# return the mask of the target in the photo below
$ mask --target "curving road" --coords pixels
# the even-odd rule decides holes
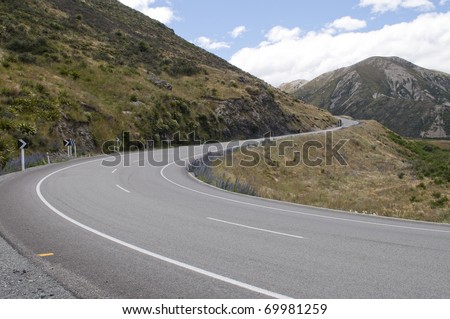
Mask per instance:
[[[101,165],[112,158],[84,159],[27,171],[0,184],[0,223],[8,238],[30,254],[53,253],[43,264],[51,274],[79,297],[90,298],[383,298],[450,298],[450,226],[365,216],[260,199],[222,191],[196,181],[172,160],[166,165],[150,165],[142,153],[131,154],[129,168],[122,165],[111,167]],[[164,152],[159,150],[145,155],[159,160]],[[179,150],[182,159],[187,156],[186,147]],[[172,158],[176,149],[169,149]]]

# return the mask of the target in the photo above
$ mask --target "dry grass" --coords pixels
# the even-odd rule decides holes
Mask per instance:
[[[323,164],[317,167],[309,167],[303,164],[292,167],[286,166],[286,160],[293,160],[293,151],[299,151],[306,141],[318,141],[325,144],[325,138],[323,134],[294,139],[295,146],[286,152],[286,157],[272,155],[273,168],[262,161],[257,166],[242,168],[238,164],[241,160],[249,159],[240,152],[235,153],[233,167],[219,166],[214,172],[219,176],[225,174],[226,178],[237,179],[249,183],[262,197],[316,206],[377,215],[438,222],[450,222],[450,208],[448,202],[444,202],[442,207],[434,207],[432,203],[441,198],[450,197],[449,184],[437,185],[430,179],[418,179],[411,164],[401,152],[400,146],[388,138],[387,130],[376,122],[368,121],[358,126],[336,132],[333,136],[335,146],[339,139],[348,140],[340,152],[347,161],[347,166],[340,165],[336,160],[329,166]],[[309,154],[311,159],[326,157],[323,149],[316,149]],[[264,159],[263,149],[258,147],[257,152]]]
[[[443,149],[450,150],[450,140],[434,140],[426,139],[428,140],[423,140],[427,143],[434,145]]]

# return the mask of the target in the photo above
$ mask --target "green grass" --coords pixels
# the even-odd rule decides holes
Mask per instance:
[[[408,140],[390,131],[387,136],[393,141],[404,148],[403,154],[411,161],[418,177],[427,177],[433,179],[435,183],[440,184],[444,183],[449,185],[450,181],[450,150],[444,149],[424,141],[418,141]]]

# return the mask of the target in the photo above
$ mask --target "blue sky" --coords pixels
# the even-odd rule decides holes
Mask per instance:
[[[310,79],[323,73],[339,67],[347,66],[374,55],[398,55],[422,66],[450,72],[450,15],[450,1],[440,0],[347,0],[341,1],[319,0],[313,1],[279,0],[275,1],[237,0],[218,1],[206,0],[119,0],[124,3],[164,23],[185,39],[194,43],[274,85],[300,78]]]

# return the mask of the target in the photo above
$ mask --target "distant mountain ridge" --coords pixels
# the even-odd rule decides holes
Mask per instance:
[[[292,94],[296,97],[304,101],[328,110],[334,114],[349,115],[358,119],[373,119],[378,121],[399,134],[410,137],[450,138],[450,74],[426,69],[398,57],[373,57],[348,67],[339,69],[319,76],[300,88]]]
[[[300,79],[301,80],[297,80],[290,82],[286,83],[282,83],[278,88],[283,91],[289,94],[291,94],[295,92],[301,88],[303,86],[309,82],[310,81],[306,80]]]

